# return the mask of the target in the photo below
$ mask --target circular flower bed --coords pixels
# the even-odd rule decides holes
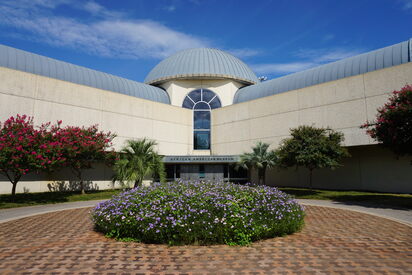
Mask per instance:
[[[286,194],[273,187],[262,186],[239,185],[230,183],[212,182],[172,182],[170,183],[156,183],[149,187],[139,187],[115,196],[111,200],[100,203],[92,212],[92,217],[96,230],[103,232],[108,236],[123,240],[131,240],[149,243],[164,243],[172,245],[185,244],[215,244],[246,245],[256,240],[289,234],[300,230],[304,223],[304,212],[302,207],[294,200]]]

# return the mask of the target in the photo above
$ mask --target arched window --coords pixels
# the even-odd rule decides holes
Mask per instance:
[[[191,92],[186,96],[183,102],[182,107],[194,110],[193,111],[194,139],[194,150],[210,150],[210,121],[211,115],[210,110],[221,107],[221,103],[220,100],[215,93],[209,90],[205,89],[199,89]]]

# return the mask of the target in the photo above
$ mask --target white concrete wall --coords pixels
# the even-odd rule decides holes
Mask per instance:
[[[412,171],[411,158],[404,157],[398,158],[390,151],[378,145],[371,145],[367,146],[360,146],[348,147],[349,151],[352,156],[346,159],[342,162],[343,166],[334,170],[326,169],[314,170],[313,175],[313,188],[344,190],[360,190],[386,192],[407,193],[412,193]],[[291,168],[284,170],[274,169],[268,170],[266,178],[266,183],[271,186],[284,187],[309,187],[309,172],[304,168]]]
[[[212,154],[219,155],[239,154],[248,150],[259,140],[272,144],[272,147],[277,147],[280,141],[289,136],[289,129],[302,125],[313,125],[319,127],[330,127],[344,133],[346,146],[368,145],[374,143],[360,126],[368,120],[373,121],[376,115],[376,109],[384,104],[392,91],[412,83],[412,62],[392,67],[364,74],[291,91],[217,109],[212,112]]]
[[[123,145],[125,140],[145,137],[157,140],[159,153],[166,155],[185,155],[190,153],[192,148],[192,141],[191,136],[192,130],[191,111],[186,109],[99,89],[10,69],[1,67],[0,72],[0,121],[3,121],[9,117],[18,114],[25,114],[34,117],[36,125],[44,122],[62,120],[64,125],[90,126],[88,125],[98,124],[100,129],[118,134],[113,145],[117,149]]]
[[[239,88],[245,85],[233,80],[225,79],[221,80],[175,80],[167,82],[161,85],[168,93],[171,100],[172,105],[181,107],[185,98],[187,94],[194,90],[202,88],[211,90],[216,93],[221,101],[222,106],[227,106],[233,104],[233,99],[236,92]]]

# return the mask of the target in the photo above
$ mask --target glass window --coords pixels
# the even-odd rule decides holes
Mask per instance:
[[[183,102],[182,107],[190,109],[193,109],[194,113],[193,115],[194,119],[193,123],[194,127],[194,150],[210,150],[210,131],[211,117],[210,110],[221,107],[221,103],[219,99],[214,92],[206,89],[199,89],[191,92],[186,96]],[[180,171],[176,171],[176,174],[180,173]]]
[[[197,90],[190,92],[188,96],[195,102],[201,101],[201,90]]]
[[[215,98],[215,93],[209,90],[203,89],[202,92],[202,100],[206,102],[208,102],[213,99],[214,96]]]
[[[208,104],[205,102],[198,102],[194,107],[194,109],[198,109],[209,110],[210,108],[209,104]]]
[[[218,97],[216,97],[210,102],[209,103],[209,104],[211,108],[212,109],[219,108],[221,107],[221,103]]]
[[[194,105],[193,101],[191,100],[187,97],[186,97],[183,103],[182,107],[190,109],[192,109]]]
[[[210,129],[210,111],[195,111],[194,114],[194,129]]]
[[[205,166],[204,164],[200,164],[199,167],[199,178],[205,178]]]
[[[194,134],[194,149],[197,150],[209,150],[210,148],[210,132],[208,131],[195,131]]]

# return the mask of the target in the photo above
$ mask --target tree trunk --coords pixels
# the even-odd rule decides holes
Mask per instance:
[[[80,186],[80,190],[81,194],[86,194],[85,192],[84,181],[82,179],[82,174],[80,169],[73,168],[73,170],[75,174],[79,181]]]
[[[263,168],[259,168],[258,171],[258,177],[259,185],[264,185],[264,172],[265,172]]]
[[[309,186],[311,190],[312,188],[312,179],[313,169],[310,169],[310,175]]]
[[[84,185],[84,181],[80,179],[80,184],[81,194],[86,194],[85,191]]]
[[[13,181],[15,182],[12,182],[12,193],[13,201],[15,196],[16,191],[17,181]]]

